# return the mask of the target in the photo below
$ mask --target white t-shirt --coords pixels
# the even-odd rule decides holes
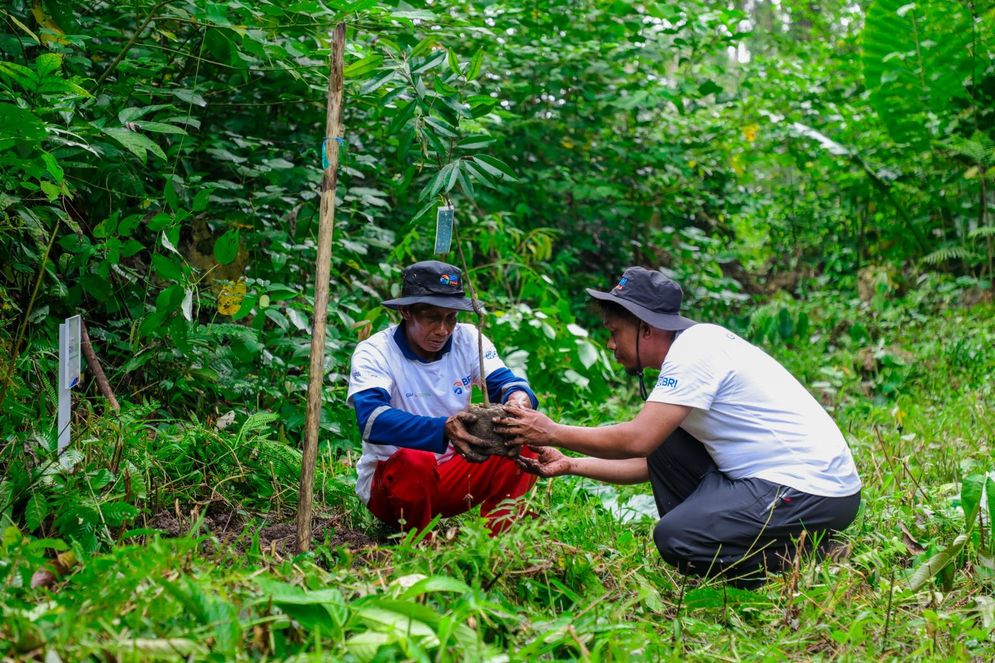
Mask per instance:
[[[470,403],[472,384],[485,382],[479,379],[478,334],[475,326],[460,322],[453,331],[451,349],[434,362],[424,362],[405,357],[394,338],[397,325],[392,326],[359,343],[352,357],[351,374],[347,398],[350,405],[354,394],[372,388],[382,388],[390,394],[390,406],[415,415],[435,417],[450,416],[467,408]],[[401,447],[369,443],[363,440],[362,455],[357,464],[357,493],[364,503],[369,502],[372,479],[377,463],[388,458]],[[494,371],[505,367],[494,346],[485,335],[484,340],[484,366],[485,378]],[[437,455],[439,463],[451,459],[455,451],[450,444],[445,452]]]
[[[703,443],[720,470],[733,479],[751,477],[760,478],[818,496],[841,497],[855,494],[862,487],[851,452],[837,425],[810,393],[779,363],[760,349],[720,326],[709,324],[698,324],[678,334],[665,359],[657,383],[647,400],[693,407],[681,427]]]

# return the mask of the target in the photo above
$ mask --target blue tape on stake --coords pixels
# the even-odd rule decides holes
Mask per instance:
[[[321,154],[322,166],[323,170],[329,168],[330,164],[328,159],[327,150],[328,136],[322,141],[321,150]],[[335,137],[335,141],[341,146],[345,143],[344,137]]]

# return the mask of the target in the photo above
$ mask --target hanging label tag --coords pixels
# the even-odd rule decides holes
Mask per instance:
[[[454,217],[454,208],[451,206],[444,206],[437,209],[437,217],[435,243],[435,254],[447,254],[450,250],[452,240]]]
[[[65,389],[72,389],[78,385],[81,377],[81,317],[78,315],[65,319],[65,330],[63,344],[60,349],[61,367],[63,374],[63,384]]]

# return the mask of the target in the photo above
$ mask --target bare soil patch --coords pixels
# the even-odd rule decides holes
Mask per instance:
[[[253,545],[253,538],[258,537],[259,550],[283,557],[297,554],[296,520],[283,520],[271,523],[261,522],[257,528],[246,522],[246,517],[225,501],[213,501],[207,505],[200,533],[210,535],[212,540],[205,545],[244,552]],[[326,545],[331,548],[344,547],[353,552],[376,546],[377,542],[364,531],[351,527],[344,514],[331,513],[317,516],[312,520],[312,546]],[[171,538],[189,534],[200,513],[196,507],[187,514],[175,507],[171,509],[162,509],[147,520],[146,526],[160,531]]]

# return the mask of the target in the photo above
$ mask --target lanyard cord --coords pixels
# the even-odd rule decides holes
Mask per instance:
[[[636,350],[637,368],[634,373],[638,378],[640,394],[641,399],[645,401],[648,397],[648,392],[644,380],[644,369],[642,365],[639,347],[639,340],[641,332],[642,323],[637,323]]]

